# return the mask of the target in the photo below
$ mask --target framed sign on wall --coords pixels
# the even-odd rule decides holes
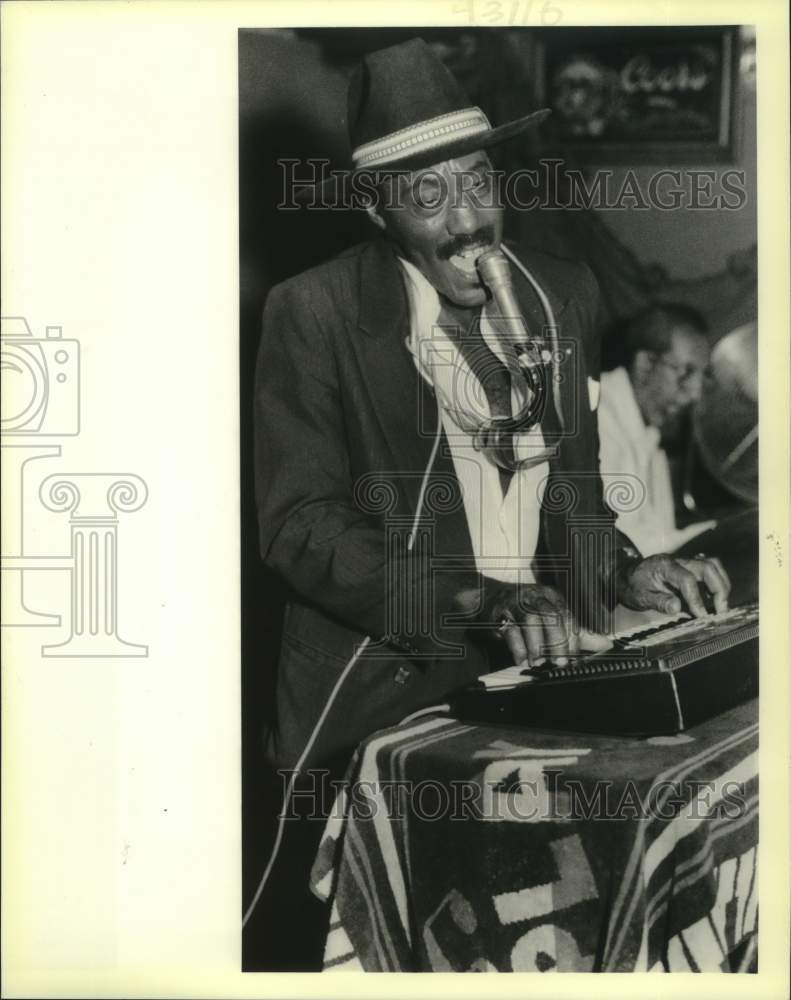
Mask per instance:
[[[540,106],[552,107],[553,115],[546,122],[546,134],[553,147],[588,163],[733,162],[735,156],[739,42],[739,28],[732,26],[637,28],[556,29],[541,33],[536,85]]]

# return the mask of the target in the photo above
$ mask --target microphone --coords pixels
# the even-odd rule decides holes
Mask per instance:
[[[532,287],[544,312],[551,351],[542,351],[542,359],[548,352],[552,370],[551,391],[561,432],[565,432],[566,424],[559,382],[561,381],[558,371],[561,356],[557,333],[557,325],[549,299],[538,281],[510,250],[503,243],[500,248],[487,251],[476,261],[482,281],[489,287],[497,305],[504,316],[512,334],[517,334],[516,349],[521,352],[518,360],[528,382],[536,373],[541,392],[546,393],[547,386],[542,367],[533,362],[528,349],[520,343],[522,335],[528,332],[523,327],[519,308],[514,297],[508,267],[508,260],[519,270]]]
[[[514,293],[509,263],[500,249],[495,248],[484,252],[477,260],[476,264],[480,277],[491,293],[497,307],[510,343],[516,352],[520,366],[533,368],[537,363],[532,359],[528,348],[529,338],[527,329]]]
[[[484,252],[475,262],[481,279],[490,291],[499,312],[507,339],[516,354],[519,368],[525,381],[526,395],[525,403],[520,414],[487,430],[496,449],[505,447],[513,452],[513,433],[529,429],[542,419],[547,393],[546,377],[541,363],[530,350],[532,344],[514,292],[508,260],[498,247]]]

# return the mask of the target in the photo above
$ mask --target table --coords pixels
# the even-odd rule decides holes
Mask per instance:
[[[375,734],[358,748],[325,831],[312,874],[312,890],[332,906],[324,962],[325,970],[424,971],[732,971],[731,956],[757,940],[757,838],[758,834],[757,705],[751,701],[682,735],[638,739],[471,725],[434,715]]]

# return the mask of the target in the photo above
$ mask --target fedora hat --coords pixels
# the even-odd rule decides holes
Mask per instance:
[[[297,202],[307,202],[319,192],[323,197],[332,192],[332,201],[337,200],[355,175],[366,174],[377,177],[424,168],[502,143],[537,125],[551,113],[549,109],[538,110],[511,122],[493,128],[483,110],[473,105],[457,80],[421,37],[367,54],[352,72],[348,88],[347,121],[351,151],[350,169],[335,171],[316,183],[302,186],[295,192]]]
[[[353,172],[415,170],[497,145],[537,125],[550,114],[550,109],[539,110],[511,122],[493,128],[481,108],[473,106],[460,84],[422,38],[415,38],[400,44],[368,54],[354,70],[349,84],[347,120],[352,151]]]

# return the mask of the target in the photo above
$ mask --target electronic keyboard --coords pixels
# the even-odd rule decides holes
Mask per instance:
[[[681,732],[758,695],[758,606],[750,605],[697,619],[683,614],[636,632],[614,634],[612,647],[605,652],[573,658],[563,667],[550,663],[540,667],[513,666],[484,676],[449,697],[451,714],[461,720],[527,725],[531,727],[629,735],[671,734]]]

